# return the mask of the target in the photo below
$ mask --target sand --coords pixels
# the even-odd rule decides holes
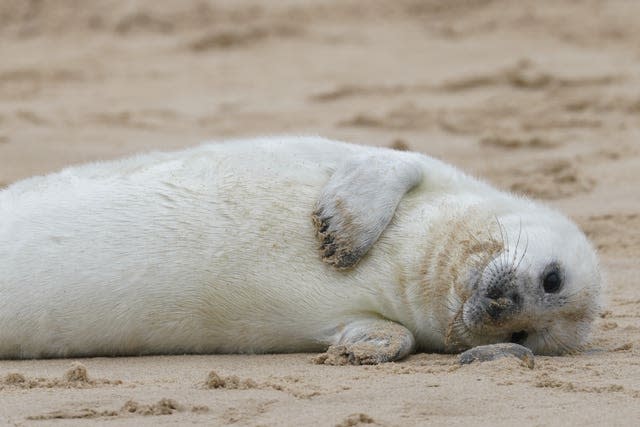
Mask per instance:
[[[384,1],[380,0],[272,1],[41,1],[3,0],[0,11],[0,185],[81,162],[108,159],[140,151],[186,147],[204,140],[271,134],[318,134],[365,144],[407,147],[453,163],[501,188],[532,195],[567,213],[583,227],[598,247],[607,277],[607,308],[595,325],[592,341],[584,353],[565,357],[537,357],[531,370],[510,359],[458,367],[454,355],[418,354],[403,362],[371,367],[315,365],[307,354],[250,356],[222,355],[27,361],[0,361],[0,425],[73,425],[80,424],[139,425],[184,424],[272,426],[561,425],[633,425],[640,417],[640,263],[640,166],[640,2],[632,1]]]

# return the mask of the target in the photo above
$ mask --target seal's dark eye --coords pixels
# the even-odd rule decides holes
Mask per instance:
[[[562,285],[562,281],[560,276],[557,271],[551,271],[544,276],[543,281],[543,288],[546,293],[557,293],[560,289]]]

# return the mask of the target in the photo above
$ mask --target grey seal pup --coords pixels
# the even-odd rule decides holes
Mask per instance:
[[[348,144],[314,137],[282,137],[213,143],[177,152],[145,154],[122,160],[72,167],[50,175],[20,181],[0,191],[0,358],[31,358],[199,353],[324,352],[319,363],[379,363],[402,359],[413,351],[456,352],[481,345],[515,341],[539,354],[559,354],[579,350],[586,341],[592,321],[600,309],[601,278],[595,250],[575,224],[555,210],[522,197],[500,191],[440,161],[421,154]]]

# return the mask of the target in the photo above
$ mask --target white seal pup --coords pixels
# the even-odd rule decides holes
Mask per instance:
[[[563,215],[537,203],[499,191],[439,161],[421,154],[360,146],[315,138],[284,137],[209,144],[179,152],[147,154],[123,160],[72,167],[51,175],[23,180],[0,191],[0,358],[22,358],[201,353],[328,352],[323,361],[332,364],[331,353],[353,363],[377,363],[401,359],[414,350],[453,352],[488,343],[519,342],[539,354],[559,354],[581,348],[599,308],[600,277],[596,255],[583,233]]]

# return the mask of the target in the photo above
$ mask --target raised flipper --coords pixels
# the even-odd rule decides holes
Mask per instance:
[[[335,345],[331,345],[326,352],[316,357],[313,361],[318,364],[336,365],[355,364],[353,365],[376,364],[400,360],[411,353],[415,344],[415,340],[411,332],[403,326],[394,322],[381,319],[373,318],[353,321],[344,327],[342,334]]]
[[[422,180],[422,166],[416,154],[391,151],[380,151],[379,153],[359,156],[348,160],[335,171],[322,191],[312,216],[323,260],[338,269],[346,269],[355,266],[378,239],[391,220],[402,197]]]

